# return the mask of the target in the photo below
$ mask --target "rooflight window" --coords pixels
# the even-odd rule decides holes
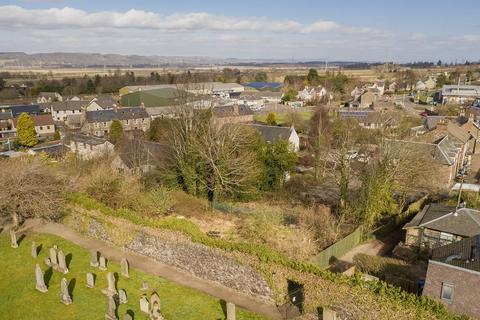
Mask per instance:
[[[446,301],[448,302],[452,302],[453,300],[454,286],[450,284],[442,283],[441,295],[441,299]]]

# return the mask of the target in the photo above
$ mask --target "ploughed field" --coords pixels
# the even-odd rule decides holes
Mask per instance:
[[[14,249],[10,247],[10,238],[8,234],[0,234],[0,319],[34,319],[38,320],[75,319],[104,319],[107,311],[107,297],[100,291],[108,287],[107,280],[107,273],[112,271],[117,279],[117,290],[125,289],[129,303],[119,305],[117,309],[118,316],[121,320],[127,312],[133,315],[133,319],[149,319],[145,313],[140,312],[139,300],[145,292],[150,301],[150,295],[154,290],[160,297],[162,314],[166,320],[225,319],[224,305],[220,300],[208,295],[176,284],[166,280],[131,268],[129,278],[122,277],[120,270],[120,265],[118,261],[107,261],[108,271],[103,271],[90,266],[90,252],[68,241],[56,236],[41,234],[35,234],[29,235],[20,241],[18,248]],[[56,244],[65,254],[69,273],[65,274],[52,270],[45,264],[45,260],[49,255],[49,248]],[[45,275],[48,292],[42,293],[35,289],[35,266],[38,262]],[[69,283],[69,290],[74,303],[65,305],[60,302],[60,282],[64,276]],[[237,319],[265,319],[237,307]],[[95,288],[86,288],[86,272],[95,273]],[[32,240],[41,247],[37,259],[31,256]],[[140,290],[144,281],[148,283],[149,290],[145,291]]]

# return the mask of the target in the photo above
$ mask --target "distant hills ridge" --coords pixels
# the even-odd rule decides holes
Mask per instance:
[[[322,66],[326,62],[317,60],[301,60],[295,61],[284,59],[247,59],[225,58],[217,58],[197,56],[164,56],[154,55],[150,56],[134,55],[111,54],[89,53],[67,53],[63,52],[43,53],[35,53],[29,54],[22,52],[0,52],[0,67],[56,67],[60,68],[99,67],[185,67],[215,66],[222,65],[259,65],[282,64],[302,64]],[[344,65],[355,64],[359,62],[353,62],[331,61],[328,65]]]

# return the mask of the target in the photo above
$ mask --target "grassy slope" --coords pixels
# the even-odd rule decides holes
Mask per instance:
[[[99,319],[104,317],[107,305],[107,300],[100,290],[107,287],[106,275],[108,271],[101,271],[89,266],[90,253],[83,249],[61,238],[49,235],[35,234],[24,239],[18,249],[10,248],[9,237],[0,234],[0,315],[8,315],[9,319],[19,320],[24,319],[50,320],[61,319]],[[147,281],[151,289],[156,289],[161,299],[161,306],[162,314],[169,320],[177,319],[181,320],[196,319],[224,319],[225,317],[219,300],[210,296],[191,289],[185,288],[163,279],[135,270],[130,270],[130,278],[126,279],[120,276],[117,285],[117,289],[126,289],[129,304],[119,305],[118,314],[121,320],[128,309],[133,311],[136,319],[147,319],[145,315],[139,311],[139,300],[142,294],[140,288],[143,281]],[[35,290],[35,279],[34,272],[35,264],[39,263],[43,271],[47,270],[44,260],[53,244],[57,245],[67,256],[71,253],[70,271],[66,276],[54,271],[48,285],[49,289],[48,293],[41,293]],[[63,276],[71,283],[75,282],[72,295],[73,304],[66,306],[59,302],[60,281]],[[97,277],[95,289],[87,289],[85,272],[93,272]],[[263,319],[263,318],[237,308],[237,319]],[[37,245],[43,246],[37,259],[33,259],[30,254],[31,248],[31,241],[36,241]],[[120,274],[119,263],[108,263],[108,270]]]
[[[288,114],[286,113],[275,113],[277,122],[280,125],[285,124],[288,120]],[[308,111],[296,111],[303,119],[308,121],[312,118],[313,114],[312,112]],[[264,114],[255,115],[254,118],[256,121],[265,122],[266,124],[266,120],[268,113]]]

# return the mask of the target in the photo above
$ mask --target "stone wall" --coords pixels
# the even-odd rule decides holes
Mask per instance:
[[[85,233],[89,236],[100,240],[117,244],[123,243],[125,248],[154,259],[158,261],[186,271],[200,278],[216,282],[233,289],[271,301],[273,300],[273,292],[265,280],[252,268],[237,261],[234,257],[230,256],[218,249],[213,249],[204,245],[191,242],[182,235],[177,236],[172,232],[151,232],[147,229],[138,229],[123,223],[102,223],[100,219],[90,218],[86,221],[81,222],[77,220],[87,218],[78,216],[70,225],[76,229]],[[128,230],[133,237],[129,239],[114,239],[119,234],[124,234],[128,231],[123,229],[130,227],[134,230]]]

